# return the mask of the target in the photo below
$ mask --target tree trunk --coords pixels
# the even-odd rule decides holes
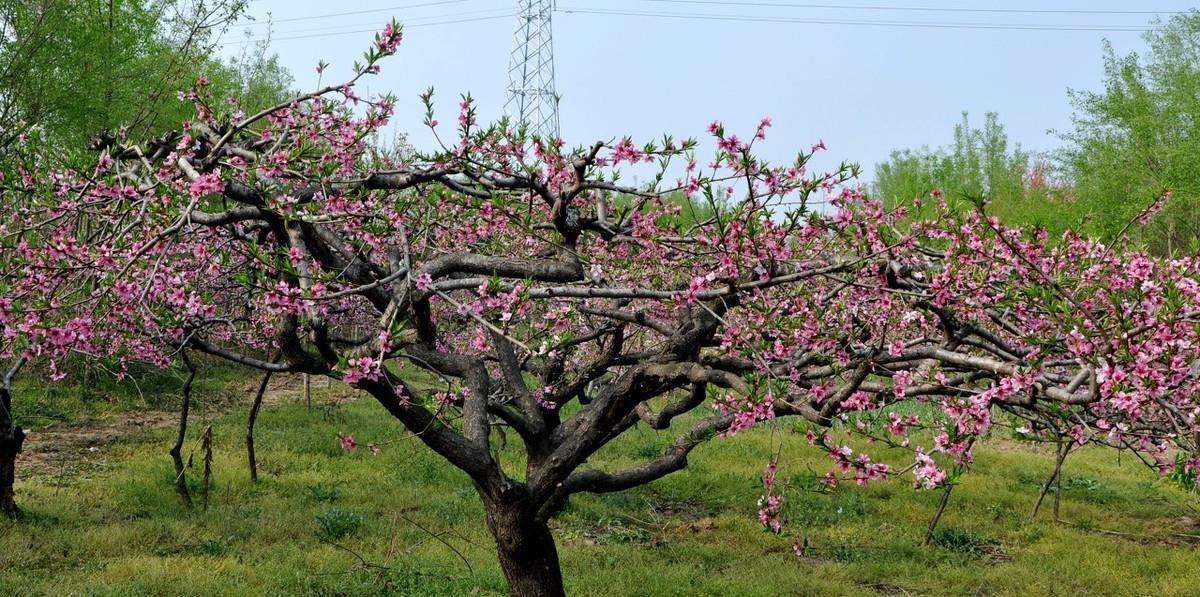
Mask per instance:
[[[20,511],[15,501],[14,485],[15,481],[16,457],[20,450],[24,439],[23,430],[19,427],[11,427],[0,435],[0,513],[9,518],[16,518],[20,515]]]
[[[253,482],[258,482],[257,465],[254,434],[256,421],[272,374],[269,370],[264,375],[262,380],[259,386],[249,413],[247,422],[246,445],[250,477]]]
[[[933,542],[933,537],[939,522],[947,507],[953,487],[953,483],[946,483],[938,508],[927,529],[923,542],[924,545],[929,545]]]
[[[547,524],[536,519],[532,509],[523,504],[499,504],[486,502],[488,527],[496,540],[500,564],[509,585],[511,595],[523,597],[561,597],[565,595],[557,552],[553,536]]]
[[[16,457],[21,450],[25,437],[24,431],[14,424],[11,412],[11,399],[8,389],[0,387],[0,513],[10,518],[16,518],[21,513],[15,502],[14,485],[15,481]]]
[[[202,491],[202,501],[204,510],[208,510],[211,485],[212,471],[212,428],[209,424],[202,435],[202,450],[204,451]]]
[[[1051,475],[1043,486],[1036,501],[1031,515],[1031,519],[1036,518],[1045,497],[1053,485],[1058,482],[1058,491],[1055,498],[1055,508],[1054,512],[1055,520],[1058,520],[1059,501],[1061,490],[1061,472],[1063,465],[1071,446],[1069,442],[1065,444],[1062,437],[1059,437],[1056,449],[1056,455],[1055,466]]]
[[[186,360],[186,352],[184,358],[189,370],[189,374],[182,387],[182,403],[180,413],[176,440],[169,453],[172,458],[176,476],[175,480],[176,490],[185,506],[189,508],[193,505],[186,481],[186,470],[182,456],[182,450],[185,441],[190,407],[191,390],[196,374],[196,370],[190,361]]]

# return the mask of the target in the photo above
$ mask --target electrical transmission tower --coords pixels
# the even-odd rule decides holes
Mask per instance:
[[[518,18],[509,64],[508,89],[505,111],[517,125],[526,124],[530,133],[553,139],[559,138],[558,97],[555,90],[552,27],[553,0],[518,0]]]

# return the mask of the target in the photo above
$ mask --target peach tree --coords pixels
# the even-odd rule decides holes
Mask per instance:
[[[30,204],[23,221],[53,221],[74,249],[63,254],[45,233],[24,244],[19,266],[49,279],[83,271],[90,287],[80,315],[40,320],[47,284],[6,278],[0,309],[7,357],[33,353],[68,325],[97,354],[164,363],[190,350],[270,372],[297,372],[340,379],[373,398],[401,426],[472,479],[513,595],[559,595],[564,586],[549,522],[576,493],[622,492],[684,469],[695,446],[785,416],[809,421],[809,442],[830,456],[829,485],[905,476],[919,489],[946,487],[971,463],[973,445],[1003,417],[1026,422],[1022,429],[1033,436],[1052,427],[1075,441],[1132,450],[1160,471],[1194,479],[1200,261],[1195,258],[1162,260],[1067,233],[1062,239],[1007,227],[980,210],[963,215],[933,201],[934,218],[917,220],[863,196],[850,165],[823,172],[810,163],[821,143],[779,166],[756,158],[754,144],[770,130],[767,118],[743,140],[717,122],[708,127],[716,155],[701,159],[696,141],[667,137],[641,146],[624,137],[570,150],[506,121],[481,126],[467,97],[452,124],[438,122],[428,93],[426,123],[439,141],[431,151],[385,152],[375,142],[395,108],[392,97],[359,97],[354,85],[397,49],[402,33],[393,23],[378,35],[349,82],[325,87],[252,115],[208,95],[202,80],[186,95],[198,113],[176,133],[152,140],[106,139],[95,172],[32,173],[7,185]],[[621,470],[604,470],[588,462],[606,444],[640,426],[675,434],[665,451]],[[846,446],[839,431],[862,434],[909,452],[907,462],[885,462]],[[760,518],[769,530],[781,530],[773,461],[765,471]],[[498,458],[498,436],[517,437],[525,456],[519,467]],[[619,174],[631,168],[658,172],[644,185],[627,185]],[[936,416],[901,415],[892,407],[908,402],[925,404]],[[441,380],[434,390],[416,381],[431,375]]]

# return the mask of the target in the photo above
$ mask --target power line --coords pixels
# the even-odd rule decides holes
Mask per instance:
[[[337,34],[348,28],[358,32],[367,27],[374,27],[374,31],[381,28],[378,22],[359,22],[339,25],[333,27],[327,26],[271,31],[271,36],[290,36],[295,34],[314,33],[324,33]],[[401,19],[401,23],[405,29],[420,25],[422,21],[438,20],[479,15],[494,14],[506,10],[505,15],[513,14],[510,8],[488,9],[431,15]]]
[[[836,25],[913,28],[983,30],[1138,32],[1151,31],[1151,26],[1100,26],[1008,23],[966,23],[927,21],[909,21],[832,18],[794,17],[772,15],[740,15],[597,9],[565,7],[554,10],[571,14],[644,17],[666,19],[759,23]],[[1074,9],[987,9],[936,7],[844,5],[783,2],[736,2],[717,0],[641,0],[647,2],[678,4],[757,7],[868,10],[923,11],[970,13],[1090,14],[1178,14],[1184,11],[1113,11]],[[219,46],[243,45],[268,41],[283,41],[329,37],[376,32],[376,28],[340,31],[320,28],[303,29],[283,32],[283,37],[260,38],[225,42]],[[384,12],[404,9],[466,3],[474,0],[441,0],[375,9],[303,16],[245,25],[270,24]],[[408,20],[447,19],[440,21],[405,24],[405,29],[492,20],[513,17],[514,13],[468,18],[461,18],[467,15],[486,13],[505,9],[490,9],[412,18]],[[311,32],[304,35],[290,34]]]
[[[644,2],[672,4],[788,8],[891,11],[1007,14],[1066,14],[1089,15],[1165,15],[1184,14],[1189,11],[1106,10],[1094,9],[1029,9],[995,8],[935,7],[860,5],[824,4],[781,2],[736,2],[717,0],[640,0]]]
[[[378,32],[380,28],[376,28],[328,33],[316,33],[307,35],[273,38],[265,38],[227,42],[217,45],[224,46],[266,42],[332,37],[336,36]],[[404,26],[404,30],[423,27],[483,21],[514,17],[516,13],[509,13],[500,15],[430,22]]]
[[[1025,24],[928,22],[863,20],[765,16],[725,15],[624,11],[578,8],[561,8],[557,10],[565,13],[620,16],[632,16],[694,20],[743,22],[814,24],[915,28],[998,30],[1126,32],[1142,32],[1154,30],[1150,27],[1122,26],[1076,26]]]
[[[269,25],[277,23],[291,22],[347,16],[386,12],[407,9],[467,3],[475,0],[443,0],[439,1],[395,6],[384,8],[321,14],[260,21],[231,25],[237,27],[249,27]]]
[[[1090,15],[1165,15],[1184,14],[1189,11],[1102,10],[1092,9],[1026,9],[894,6],[829,4],[751,1],[747,2],[735,2],[723,0],[639,0],[643,2],[666,4],[786,8],[889,11],[995,14],[1067,14]],[[435,1],[393,6],[383,8],[320,14],[235,24],[230,26],[237,27],[256,27],[281,23],[378,13],[417,8],[468,3],[477,0],[441,0]]]

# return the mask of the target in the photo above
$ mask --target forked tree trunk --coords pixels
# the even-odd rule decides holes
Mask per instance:
[[[175,472],[175,482],[176,490],[185,506],[191,508],[192,502],[186,479],[186,469],[182,455],[182,451],[186,436],[190,404],[191,390],[196,374],[196,369],[184,354],[184,360],[190,372],[182,387],[182,402],[178,424],[176,440],[169,452],[172,458]]]
[[[547,524],[536,519],[531,509],[521,504],[500,504],[485,502],[488,526],[497,543],[499,562],[506,578],[512,595],[523,597],[560,597],[565,595],[557,551],[553,536]]]
[[[1036,501],[1031,515],[1031,519],[1036,518],[1044,499],[1052,486],[1056,486],[1056,490],[1054,508],[1054,517],[1055,521],[1059,521],[1059,509],[1061,498],[1061,475],[1063,466],[1066,458],[1072,446],[1069,439],[1065,441],[1061,436],[1056,447],[1056,455],[1055,466],[1052,473],[1043,486]]]
[[[7,388],[0,387],[0,513],[9,518],[16,518],[21,513],[15,502],[14,482],[15,484],[16,456],[21,451],[25,436],[23,430],[14,424],[11,409],[11,396]]]

